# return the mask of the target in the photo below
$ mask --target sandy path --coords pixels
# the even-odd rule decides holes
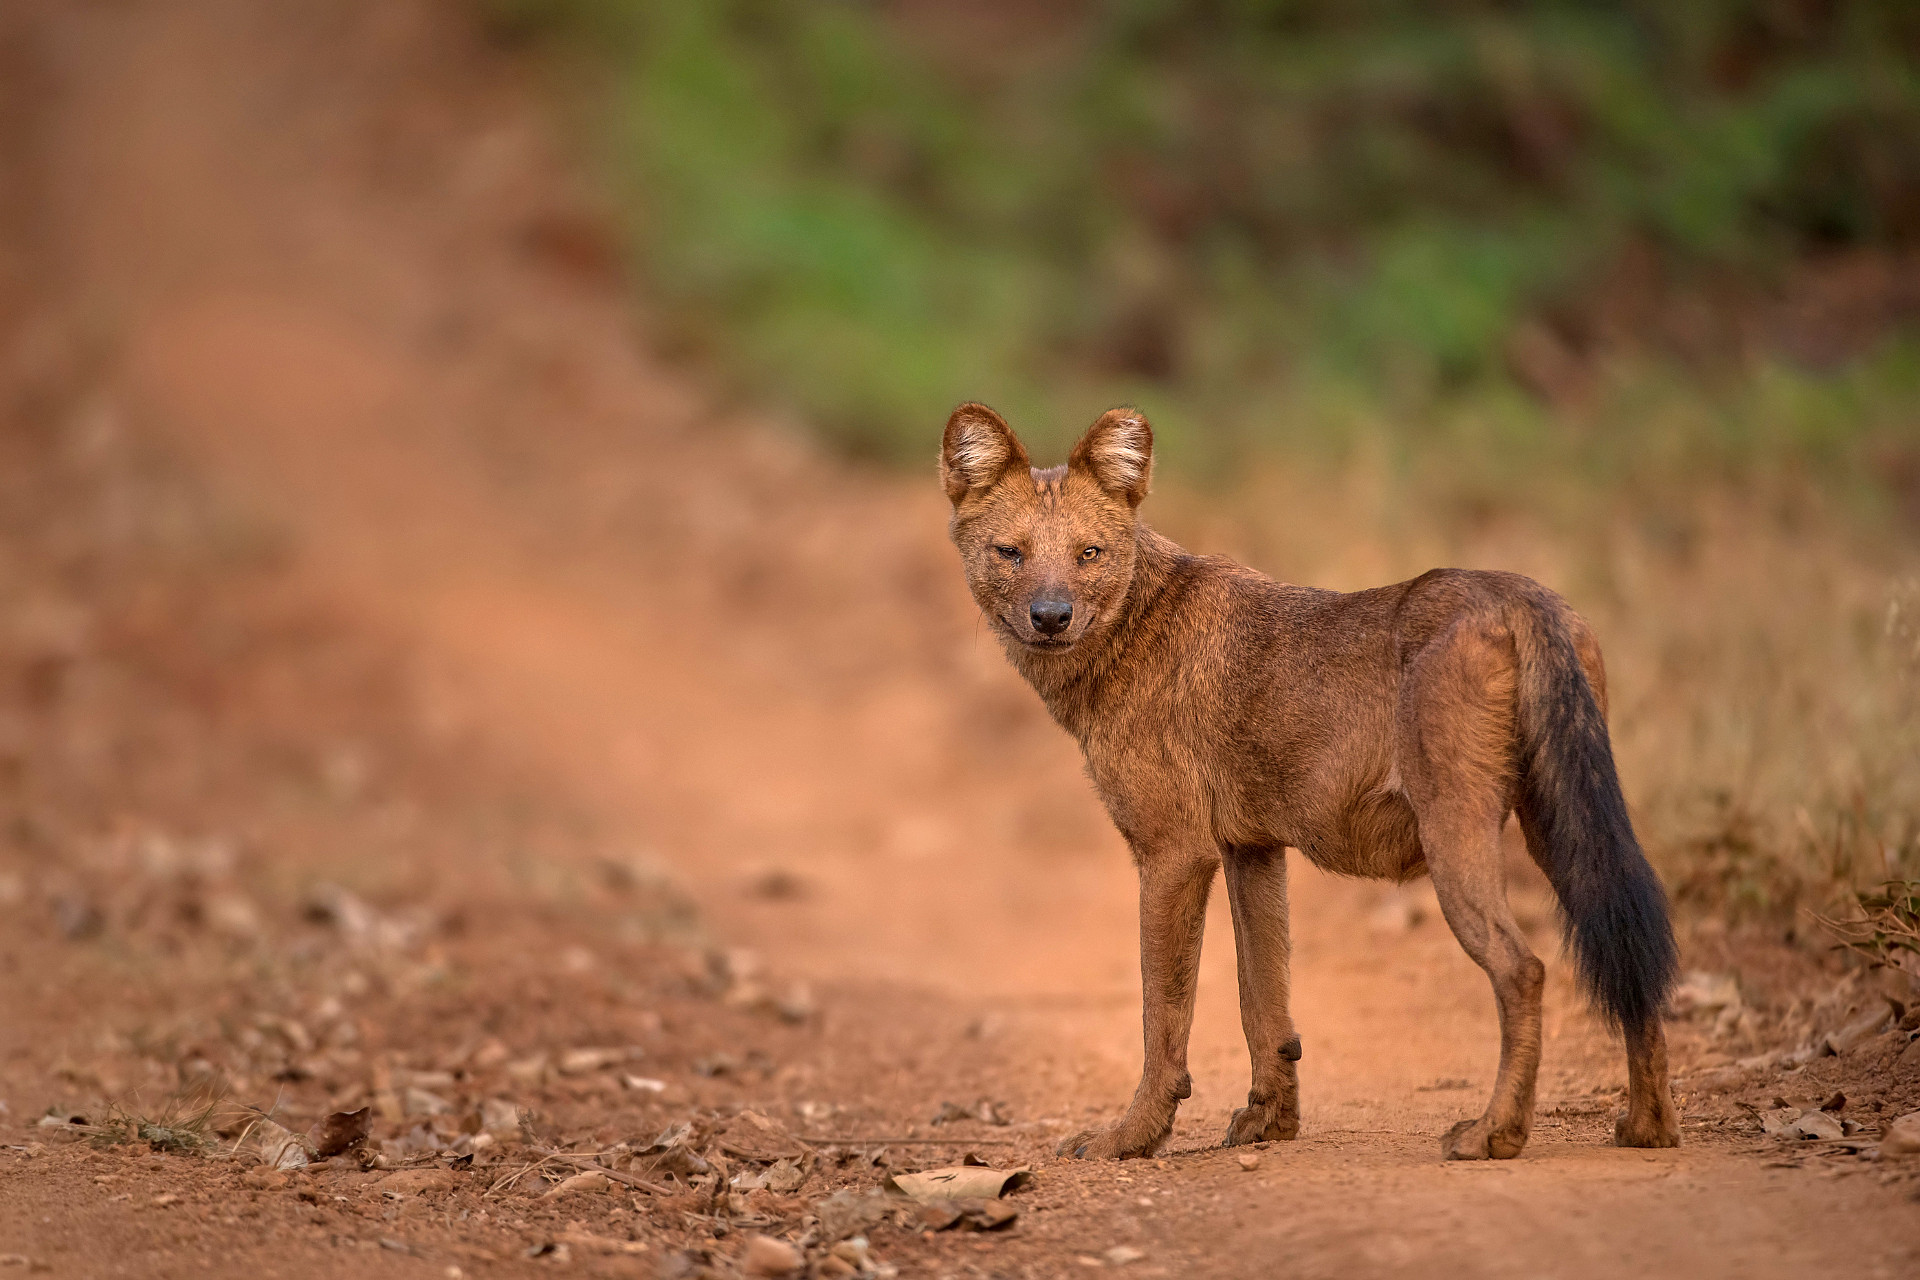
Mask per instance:
[[[770,428],[719,421],[699,392],[640,353],[618,288],[527,251],[527,229],[576,209],[507,67],[426,4],[345,5],[326,18],[211,0],[185,5],[88,7],[56,22],[55,174],[62,247],[78,301],[111,335],[124,403],[161,421],[266,523],[287,532],[316,584],[419,647],[440,717],[507,743],[679,870],[725,934],[828,986],[885,981],[936,989],[1026,1046],[1020,1087],[1053,1116],[1122,1103],[1138,1059],[1132,885],[1122,849],[1092,802],[1072,751],[980,634],[942,538],[943,505],[934,484],[840,468]],[[1482,1100],[1497,1050],[1486,984],[1435,921],[1383,938],[1364,924],[1379,891],[1301,871],[1296,877],[1297,1019],[1304,1035],[1305,1138],[1249,1177],[1184,1160],[1138,1174],[1144,1192],[1085,1209],[1083,1249],[1129,1240],[1211,1256],[1221,1273],[1702,1274],[1899,1273],[1916,1214],[1867,1179],[1813,1181],[1703,1139],[1676,1153],[1618,1152],[1595,1143],[1600,1121],[1545,1119],[1525,1159],[1492,1169],[1441,1166],[1433,1135]],[[1174,1145],[1211,1142],[1245,1082],[1225,915],[1216,902],[1193,1053],[1196,1087]],[[1623,1070],[1554,968],[1542,1095],[1550,1100],[1620,1084]],[[804,897],[773,903],[741,892],[766,867],[801,876]],[[1530,884],[1519,893],[1544,954],[1555,953],[1546,906]],[[1420,1090],[1442,1078],[1472,1081],[1466,1090]]]

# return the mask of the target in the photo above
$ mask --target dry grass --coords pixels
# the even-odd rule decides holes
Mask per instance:
[[[1901,970],[1920,980],[1920,880],[1894,880],[1885,882],[1874,891],[1856,894],[1857,915],[1849,920],[1818,915],[1819,922],[1841,939],[1842,946],[1867,958],[1874,965]]]
[[[152,1114],[121,1101],[107,1102],[104,1118],[94,1123],[70,1122],[67,1127],[97,1147],[144,1144],[154,1151],[185,1155],[208,1155],[219,1145],[214,1121],[223,1098],[202,1093],[172,1097]]]

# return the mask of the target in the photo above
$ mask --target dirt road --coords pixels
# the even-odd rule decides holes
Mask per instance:
[[[873,473],[825,457],[783,425],[749,419],[647,355],[626,290],[595,245],[606,223],[553,147],[522,66],[479,40],[451,5],[183,2],[49,6],[29,24],[46,96],[37,104],[43,240],[63,319],[100,333],[106,395],[211,477],[225,500],[289,546],[295,587],[408,648],[436,724],[478,738],[597,821],[608,842],[651,852],[691,888],[717,936],[814,985],[826,1033],[788,1050],[834,1088],[881,1099],[875,1125],[921,1126],[953,1088],[1009,1102],[1026,1147],[1125,1103],[1139,1056],[1131,873],[1072,752],[978,626],[943,538],[944,502],[932,478]],[[1008,1236],[906,1240],[890,1256],[905,1274],[1069,1274],[1127,1245],[1139,1275],[1906,1275],[1920,1264],[1914,1184],[1870,1169],[1779,1168],[1727,1108],[1685,1099],[1686,1146],[1671,1152],[1618,1151],[1604,1144],[1624,1064],[1574,996],[1541,885],[1522,878],[1515,896],[1551,969],[1542,1120],[1524,1158],[1491,1166],[1442,1165],[1436,1135],[1482,1104],[1498,1052],[1490,994],[1419,891],[1397,925],[1379,887],[1335,882],[1295,861],[1296,1017],[1304,1038],[1302,1140],[1266,1150],[1251,1173],[1213,1144],[1246,1083],[1224,902],[1212,918],[1193,1053],[1195,1088],[1166,1159],[1115,1168],[1044,1162],[1036,1208]],[[0,1210],[0,1251],[49,1258],[63,1275],[108,1270],[66,1231],[85,1203],[65,1198]],[[230,1253],[211,1224],[179,1264],[219,1275]],[[1683,1081],[1706,1050],[1698,1030],[1676,1027],[1676,1064]],[[304,1237],[278,1256],[292,1268],[337,1264]],[[382,1269],[441,1275],[445,1260],[376,1254]]]

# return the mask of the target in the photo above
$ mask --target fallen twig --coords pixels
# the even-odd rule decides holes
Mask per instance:
[[[598,1172],[611,1179],[656,1194],[664,1195],[671,1194],[669,1189],[616,1169],[610,1168],[589,1157],[577,1156],[555,1151],[542,1151],[547,1158],[561,1161],[587,1171]]]
[[[502,1177],[489,1186],[485,1196],[489,1197],[504,1189],[509,1189],[527,1174],[550,1162],[553,1156],[544,1154],[540,1160],[527,1162],[519,1169]]]

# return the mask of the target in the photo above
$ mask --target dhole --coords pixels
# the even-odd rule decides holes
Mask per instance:
[[[1222,558],[1190,555],[1137,519],[1152,469],[1152,430],[1139,412],[1116,408],[1093,424],[1062,466],[1038,470],[1004,420],[983,404],[956,408],[945,427],[940,470],[969,587],[1013,663],[1083,750],[1093,783],[1138,865],[1145,1052],[1141,1083],[1119,1122],[1066,1138],[1061,1154],[1119,1158],[1149,1155],[1163,1144],[1190,1085],[1186,1063],[1206,900],[1223,867],[1235,933],[1242,1018],[1253,1067],[1247,1105],[1232,1116],[1225,1145],[1295,1137],[1299,1124],[1296,1065],[1302,1049],[1288,1010],[1289,944],[1285,849],[1337,873],[1403,881],[1426,870],[1455,938],[1492,979],[1501,1033],[1500,1069],[1484,1115],[1457,1123],[1441,1140],[1448,1159],[1512,1158],[1529,1138],[1541,1044],[1542,966],[1507,905],[1499,837],[1508,814],[1517,812],[1528,850],[1557,891],[1580,975],[1601,1013],[1624,1034],[1631,1091],[1614,1133],[1621,1146],[1677,1145],[1660,1014],[1677,961],[1664,893],[1634,836],[1609,749],[1602,658],[1589,626],[1555,593],[1514,574],[1437,569],[1406,583],[1348,594],[1281,584]]]

